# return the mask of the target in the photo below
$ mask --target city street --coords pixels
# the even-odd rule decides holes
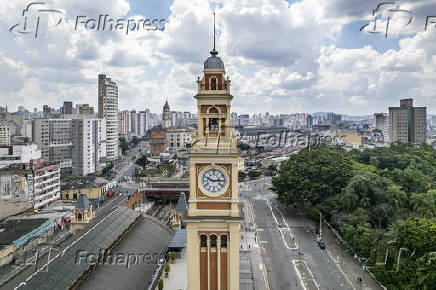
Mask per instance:
[[[270,289],[356,289],[351,284],[348,277],[344,275],[342,271],[326,250],[321,250],[316,243],[314,229],[307,225],[305,219],[288,209],[284,212],[277,207],[274,196],[268,189],[271,185],[271,179],[266,177],[266,180],[260,179],[256,181],[242,184],[240,188],[241,198],[250,201],[254,210],[255,220],[261,249],[263,262],[266,267]]]

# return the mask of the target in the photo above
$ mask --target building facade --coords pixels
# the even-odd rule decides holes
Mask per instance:
[[[31,165],[33,169],[33,192],[34,206],[35,210],[37,210],[59,199],[60,199],[60,164],[45,165],[40,162],[36,162]]]
[[[41,150],[41,156],[46,163],[53,163],[58,162],[63,173],[67,174],[72,172],[72,119],[34,119],[32,125],[32,139],[37,145],[39,150]]]
[[[191,143],[192,137],[191,138],[192,133],[191,131],[184,129],[167,129],[166,132],[166,136],[168,148],[171,151],[175,151],[188,148],[189,147]]]
[[[214,49],[204,64],[204,74],[202,79],[197,81],[198,87],[198,92],[196,96],[198,111],[198,130],[189,154],[190,158],[190,190],[188,214],[183,218],[187,229],[188,288],[192,290],[215,289],[222,290],[226,289],[233,290],[239,289],[239,267],[240,224],[244,221],[238,197],[238,152],[235,138],[231,131],[230,104],[233,97],[230,93],[230,81],[225,75],[224,65]]]
[[[152,130],[151,132],[150,145],[150,156],[153,158],[159,158],[161,153],[164,153],[167,149],[166,130]]]
[[[4,168],[14,164],[22,164],[29,163],[33,159],[41,159],[41,151],[38,149],[36,144],[30,144],[28,145],[20,145],[8,146],[0,147],[0,168]]]
[[[118,85],[109,78],[106,78],[106,75],[100,74],[98,77],[98,109],[99,119],[106,119],[106,158],[107,162],[114,162],[118,157],[118,145],[119,141],[118,124]]]
[[[413,107],[413,99],[402,99],[400,102],[400,107],[389,107],[389,138],[390,142],[405,142],[422,144],[426,142],[426,134],[427,130],[426,121],[426,107]]]
[[[8,122],[4,121],[0,121],[0,146],[10,146],[11,138],[11,131]]]
[[[106,119],[91,119],[81,118],[81,119],[72,119],[72,163],[73,175],[80,176],[85,176],[88,174],[97,172],[106,166]]]
[[[162,119],[162,127],[163,129],[167,129],[171,127],[171,113],[170,108],[167,100],[163,108]]]

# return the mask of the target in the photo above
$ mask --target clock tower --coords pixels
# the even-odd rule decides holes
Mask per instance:
[[[197,101],[198,113],[198,130],[192,141],[192,146],[190,150],[190,192],[188,212],[184,219],[187,230],[188,290],[234,290],[239,289],[239,264],[240,226],[243,221],[243,216],[238,197],[238,151],[235,139],[232,133],[230,119],[230,107],[233,97],[230,93],[230,81],[225,72],[224,64],[215,48],[215,39],[214,48],[210,53],[211,55],[204,63],[203,77],[197,79],[198,91],[194,97]]]

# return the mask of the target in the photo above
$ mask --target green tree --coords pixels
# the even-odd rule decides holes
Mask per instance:
[[[262,174],[261,172],[256,170],[253,170],[248,172],[248,177],[250,177],[252,179],[256,178],[261,176]]]
[[[413,212],[423,217],[432,218],[432,217],[436,217],[436,190],[431,190],[426,193],[418,194],[412,194],[410,202]]]
[[[143,155],[143,156],[136,160],[136,164],[143,167],[147,166],[149,162],[146,155]]]
[[[280,167],[279,175],[272,179],[272,189],[277,195],[280,202],[287,205],[299,202],[308,201],[313,205],[317,205],[329,197],[341,192],[348,182],[352,175],[351,158],[341,149],[324,146],[312,147],[314,148],[301,150],[296,154],[291,154],[289,160]]]
[[[238,179],[241,183],[247,176],[247,174],[245,172],[241,171],[240,171],[238,173]]]
[[[238,149],[239,149],[243,151],[251,150],[249,149],[251,148],[249,144],[241,142],[237,144]]]
[[[161,278],[158,282],[158,288],[159,290],[163,290],[164,286],[164,282]]]

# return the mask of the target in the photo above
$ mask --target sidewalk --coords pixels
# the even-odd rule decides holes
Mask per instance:
[[[169,275],[166,279],[164,276],[165,274],[161,275],[164,282],[164,290],[187,290],[187,256],[185,252],[183,252],[182,257],[175,260],[174,264],[170,264],[170,270]]]

